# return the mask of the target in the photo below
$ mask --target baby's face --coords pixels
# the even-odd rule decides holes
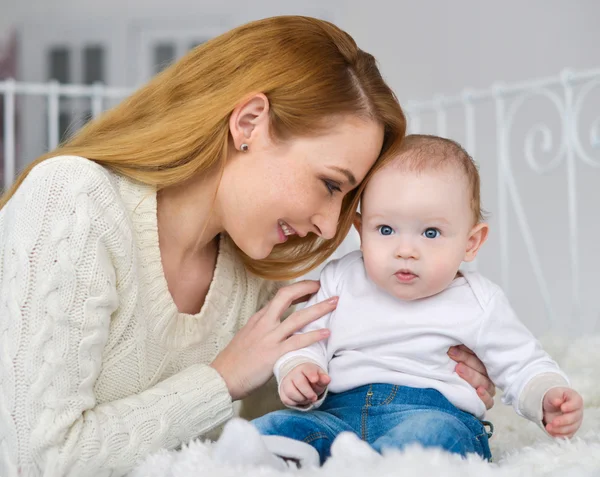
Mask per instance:
[[[413,300],[434,295],[445,289],[455,277],[461,262],[465,259],[470,233],[474,225],[467,179],[458,171],[448,170],[413,172],[392,166],[383,169],[372,177],[363,196],[362,209],[361,247],[367,272],[370,278],[381,288],[400,299]]]

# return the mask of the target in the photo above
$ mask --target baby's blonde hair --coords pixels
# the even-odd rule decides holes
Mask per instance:
[[[428,170],[439,170],[449,168],[463,172],[464,176],[467,180],[471,198],[471,208],[474,224],[485,221],[485,211],[481,208],[480,185],[480,177],[478,169],[473,159],[459,143],[450,139],[432,135],[413,134],[405,137],[399,149],[396,157],[388,163],[394,167],[398,167],[404,170],[420,172]]]

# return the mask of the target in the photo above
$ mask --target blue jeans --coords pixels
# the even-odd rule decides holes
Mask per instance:
[[[379,452],[386,448],[400,449],[412,443],[418,443],[425,447],[436,447],[464,456],[469,453],[476,453],[491,462],[491,454],[488,442],[488,433],[483,422],[472,415],[457,408],[435,389],[422,389],[386,384],[373,384],[363,386],[338,394],[330,393],[318,410],[310,411],[285,410],[272,412],[252,422],[263,435],[281,435],[308,443],[318,450],[322,464],[330,455],[331,445],[336,436],[345,431],[353,432]]]

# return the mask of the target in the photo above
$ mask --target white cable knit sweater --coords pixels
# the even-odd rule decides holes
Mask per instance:
[[[0,212],[0,476],[116,476],[126,474],[140,458],[162,447],[172,449],[219,426],[233,415],[233,406],[224,381],[215,370],[208,365],[249,317],[271,298],[280,284],[259,279],[246,271],[227,238],[221,238],[216,268],[202,311],[196,315],[179,313],[169,292],[163,272],[158,241],[155,188],[125,179],[84,158],[62,156],[45,161],[34,168],[9,202]],[[258,392],[252,399],[265,407],[266,398]],[[266,407],[277,401],[274,393]]]

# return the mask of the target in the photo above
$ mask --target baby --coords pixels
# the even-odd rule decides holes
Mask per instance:
[[[462,262],[472,261],[487,238],[489,226],[484,222],[480,206],[480,181],[476,166],[461,146],[450,140],[434,136],[408,135],[398,156],[371,177],[362,197],[361,212],[355,224],[360,233],[361,249],[329,264],[322,270],[320,290],[307,305],[338,296],[337,309],[306,327],[303,332],[327,327],[331,333],[328,339],[282,357],[274,366],[282,402],[293,410],[276,411],[252,422],[263,435],[294,439],[265,438],[273,453],[300,462],[325,461],[336,436],[345,431],[353,432],[379,452],[385,448],[401,448],[414,442],[464,455],[474,453],[491,460],[484,404],[471,386],[455,373],[455,364],[446,353],[449,347],[463,343],[482,360],[491,379],[504,391],[502,402],[512,405],[518,414],[536,423],[551,436],[571,437],[582,424],[583,398],[569,386],[567,378],[515,314],[501,289],[479,273],[458,271]]]

